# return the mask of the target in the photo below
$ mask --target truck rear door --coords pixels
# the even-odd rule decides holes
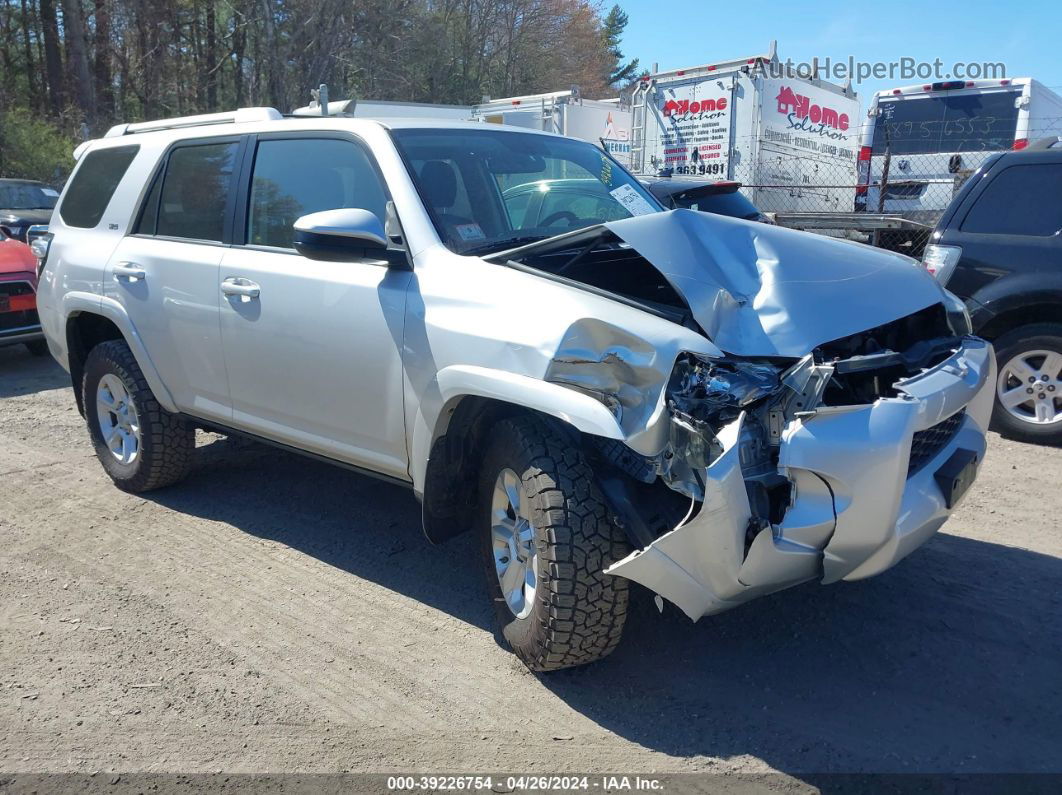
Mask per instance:
[[[897,214],[928,224],[934,223],[964,182],[990,153],[1010,149],[1014,144],[1018,115],[1017,100],[1021,93],[1021,87],[1002,87],[991,89],[932,89],[922,94],[909,94],[879,99],[871,146],[870,187],[867,192],[866,211]]]

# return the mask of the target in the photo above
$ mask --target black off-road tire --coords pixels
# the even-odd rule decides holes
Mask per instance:
[[[100,344],[91,350],[84,365],[83,395],[88,429],[96,453],[104,469],[119,488],[132,493],[146,492],[176,483],[185,477],[190,469],[195,443],[194,428],[179,416],[169,413],[159,405],[132,353],[124,341],[112,340]],[[103,439],[96,408],[97,386],[105,374],[113,374],[121,380],[133,402],[140,425],[140,449],[135,459],[127,464],[118,461],[111,453]]]
[[[42,339],[39,339],[24,343],[31,355],[38,357],[43,357],[49,354],[49,350],[46,341]]]
[[[1001,371],[1005,364],[1024,352],[1038,350],[1053,351],[1062,355],[1062,324],[1050,323],[1039,323],[1020,327],[1002,335],[994,341],[997,365]],[[1023,421],[1009,414],[999,401],[997,390],[993,406],[992,427],[1005,437],[1036,444],[1062,445],[1062,421],[1041,425]],[[1062,385],[1055,383],[1057,391]]]
[[[608,509],[582,452],[544,420],[530,416],[502,420],[492,429],[480,472],[479,529],[488,591],[493,602],[504,641],[532,671],[549,671],[590,663],[609,655],[619,643],[628,608],[629,582],[624,578],[604,574],[602,570],[630,553],[625,533],[610,521]],[[491,498],[499,473],[507,468],[519,475],[524,498],[529,500],[537,554],[537,586],[533,606],[526,618],[517,618],[505,602],[495,568],[491,535]]]

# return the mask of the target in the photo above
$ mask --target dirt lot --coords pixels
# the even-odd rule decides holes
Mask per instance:
[[[895,569],[872,581],[827,587],[810,584],[693,625],[674,608],[660,616],[642,591],[619,652],[600,665],[541,678],[528,673],[495,643],[471,538],[433,549],[421,536],[418,507],[410,492],[263,447],[202,435],[199,468],[185,484],[140,499],[113,489],[94,457],[65,375],[55,364],[10,347],[0,354],[0,771],[528,771],[785,772],[797,778],[826,771],[1062,771],[1062,450],[1026,446],[994,437],[980,481],[942,534]]]

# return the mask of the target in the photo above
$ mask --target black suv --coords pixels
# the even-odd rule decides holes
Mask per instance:
[[[43,183],[28,180],[0,178],[0,230],[9,237],[16,239],[22,242],[27,242],[27,232],[30,226],[48,224],[59,195],[58,191]]]
[[[974,333],[994,342],[999,372],[992,425],[1007,436],[1031,442],[1062,443],[1062,137],[1039,141],[1025,150],[995,155],[986,160],[957,194],[935,228],[924,255],[924,263],[950,291],[964,299],[970,312]]]

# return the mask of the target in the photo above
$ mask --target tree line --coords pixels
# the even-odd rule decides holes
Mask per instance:
[[[0,0],[0,66],[4,72],[0,102],[0,174],[41,177],[54,153],[74,141],[101,134],[112,123],[209,112],[243,106],[267,105],[286,111],[309,102],[309,89],[328,83],[331,97],[467,104],[494,97],[579,87],[585,96],[607,96],[634,76],[638,62],[625,62],[619,44],[628,17],[617,5],[607,12],[593,0]]]

